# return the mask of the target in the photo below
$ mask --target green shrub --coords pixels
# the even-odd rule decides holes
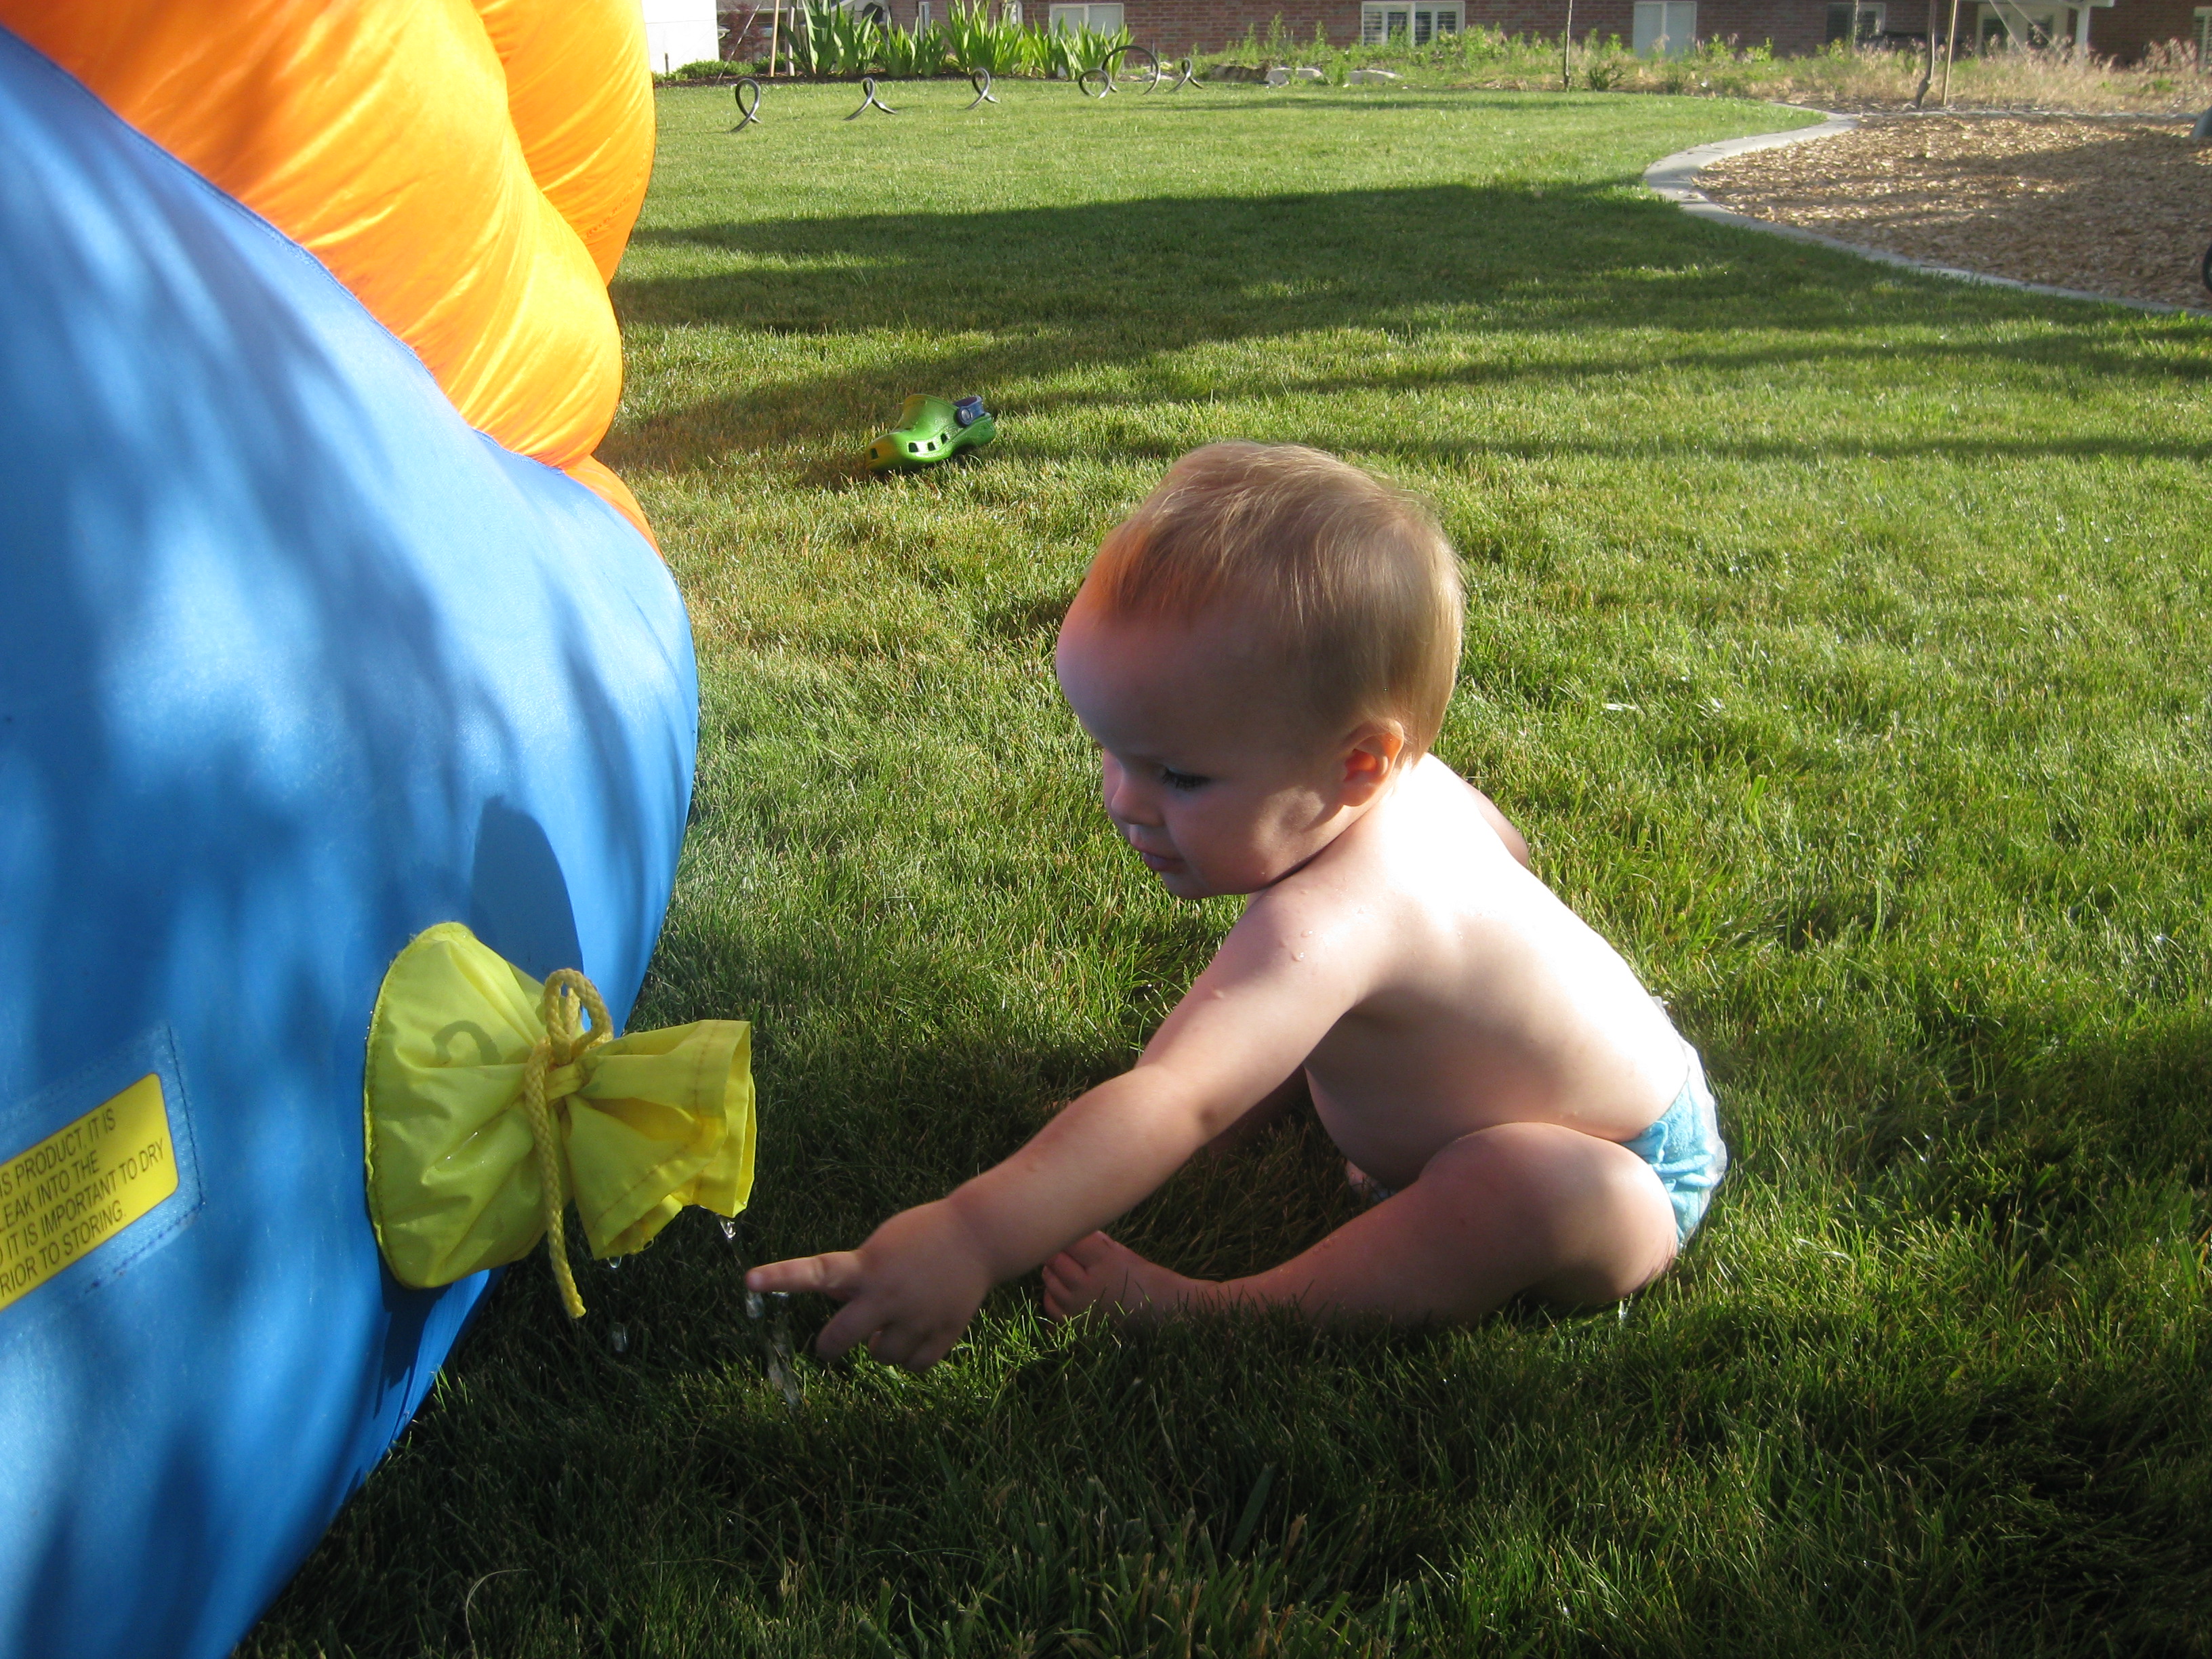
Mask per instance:
[[[954,7],[939,32],[933,65],[948,61],[962,73],[984,69],[994,76],[1022,74],[1069,79],[1101,64],[1110,52],[1132,42],[1127,29],[1107,34],[1088,29],[1045,30],[992,19],[981,4]]]
[[[1075,31],[1048,31],[1039,39],[1038,72],[1054,79],[1072,79],[1091,65],[1084,58],[1082,37],[1088,30]]]
[[[672,73],[654,77],[658,83],[678,83],[746,75],[751,72],[753,67],[749,64],[717,59],[695,61],[678,67]]]
[[[948,53],[956,69],[969,73],[980,69],[996,76],[1018,72],[1033,51],[1024,38],[1028,33],[1020,25],[991,18],[987,6],[977,0],[977,3],[951,8],[944,29]]]
[[[881,31],[877,58],[887,77],[917,78],[934,75],[945,67],[949,52],[944,32],[933,25],[910,30],[891,27]]]
[[[874,67],[880,58],[884,30],[871,17],[858,16],[831,0],[808,0],[804,14],[804,25],[792,42],[792,65],[798,72],[811,76],[860,76]]]
[[[1133,42],[1127,29],[1109,33],[1093,31],[1085,27],[1070,31],[1052,31],[1042,38],[1048,51],[1056,54],[1060,62],[1068,66],[1064,72],[1068,77],[1103,65],[1109,55]]]
[[[1582,83],[1591,91],[1605,91],[1619,86],[1630,78],[1636,69],[1636,59],[1626,51],[1618,34],[1602,40],[1594,29],[1585,43],[1581,66]]]
[[[1469,66],[1484,65],[1504,59],[1511,54],[1515,42],[1500,30],[1486,26],[1478,25],[1463,31],[1457,37],[1457,51],[1462,63]]]
[[[810,76],[825,73],[830,47],[828,14],[835,9],[829,6],[810,4],[800,16],[793,20],[783,38],[787,64],[792,73]],[[816,27],[817,13],[821,14],[819,28]]]

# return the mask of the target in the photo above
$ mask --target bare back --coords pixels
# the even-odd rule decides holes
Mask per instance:
[[[1310,862],[1254,898],[1216,962],[1227,969],[1255,951],[1316,963],[1318,981],[1345,1008],[1312,1049],[1304,1066],[1316,1107],[1333,1139],[1354,1163],[1391,1187],[1410,1182],[1440,1147],[1471,1132],[1509,1121],[1547,1121],[1615,1142],[1632,1138],[1661,1116],[1685,1079],[1682,1043],[1623,957],[1509,854],[1472,788],[1431,756]]]

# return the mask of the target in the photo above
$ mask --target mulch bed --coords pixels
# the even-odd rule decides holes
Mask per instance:
[[[1990,275],[2212,311],[2199,270],[2212,234],[2212,148],[2197,150],[2183,125],[2145,120],[2027,115],[1999,117],[1901,116],[1866,118],[1857,130],[1819,141],[1729,158],[1702,172],[1698,188],[1717,203],[1748,216],[1799,226],[1844,241]]]

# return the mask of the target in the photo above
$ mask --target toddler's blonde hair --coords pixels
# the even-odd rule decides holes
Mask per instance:
[[[1139,507],[1105,537],[1082,592],[1109,617],[1188,622],[1214,607],[1257,623],[1263,646],[1279,653],[1318,722],[1347,726],[1366,718],[1392,718],[1404,728],[1407,746],[1401,764],[1419,758],[1435,741],[1454,685],[1461,643],[1463,598],[1455,556],[1431,509],[1423,501],[1335,458],[1303,446],[1220,441],[1184,455]]]

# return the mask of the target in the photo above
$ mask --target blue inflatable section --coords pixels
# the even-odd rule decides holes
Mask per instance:
[[[679,594],[637,532],[584,488],[468,430],[420,364],[304,252],[124,126],[69,76],[0,32],[0,1654],[13,1658],[222,1656],[246,1630],[412,1414],[485,1285],[481,1277],[434,1293],[402,1290],[383,1272],[364,1206],[361,1087],[366,1024],[386,963],[416,930],[457,919],[532,973],[580,965],[625,1015],[653,949],[684,832],[697,724],[694,659]],[[64,1189],[71,1169],[114,1188],[88,1117],[148,1076],[160,1079],[175,1191],[101,1241]]]

